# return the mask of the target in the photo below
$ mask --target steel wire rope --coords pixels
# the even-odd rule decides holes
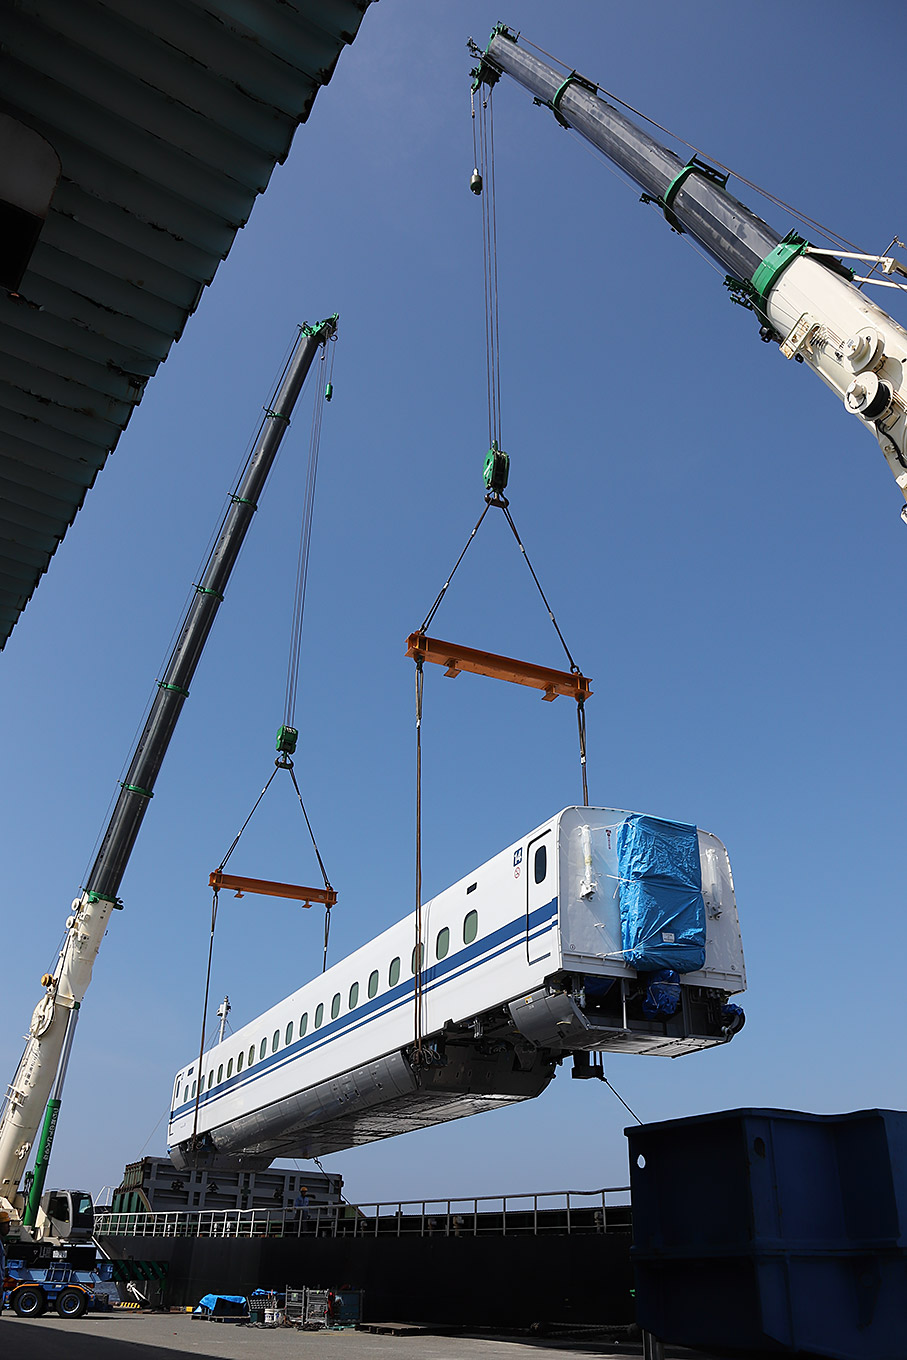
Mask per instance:
[[[418,631],[423,634],[431,624],[449,586],[466,553],[491,507],[491,502],[488,502],[469,536],[465,545],[455,563],[431,608],[422,623]]]
[[[218,907],[218,890],[214,889],[213,894],[205,989],[202,1016],[196,1090],[193,1113],[193,1125],[191,1144],[193,1151],[198,1149],[198,1125],[203,1075],[202,1066],[205,1048],[205,1035],[215,932]]]
[[[502,508],[534,581],[567,657],[572,673],[581,674],[580,669],[575,662],[538,578],[519,535],[508,505],[503,505]],[[577,699],[577,715],[581,773],[583,793],[583,806],[589,807],[587,764],[585,706],[584,699]]]
[[[501,507],[528,568],[566,655],[572,672],[579,674],[580,670],[575,661],[564,638],[555,616],[522,542],[509,508],[509,504],[504,503]]]
[[[324,409],[328,399],[327,394],[331,384],[335,350],[331,347],[329,360],[327,344],[322,349],[320,360],[323,368],[320,400],[316,399],[313,409],[296,574],[285,696],[285,724],[294,727],[298,682],[314,510],[314,506]]]
[[[414,1041],[413,1064],[418,1070],[424,1065],[422,967],[423,961],[422,938],[422,870],[421,835],[422,812],[421,807],[422,777],[422,729],[424,664],[421,658],[417,658],[415,675],[416,739],[415,820],[415,939],[413,958],[414,992]]]
[[[490,446],[501,446],[501,384],[500,373],[498,276],[497,265],[496,194],[493,117],[493,90],[489,89],[481,100],[477,154],[478,168],[483,179],[482,204],[483,273],[485,307],[486,377]]]
[[[643,1122],[618,1092],[603,1073],[602,1079],[619,1101],[635,1120],[641,1126]]]
[[[490,261],[492,280],[493,328],[494,340],[494,376],[497,420],[496,431],[499,447],[501,446],[502,433],[501,428],[502,420],[501,397],[499,298],[496,211],[496,166],[494,140],[493,102],[494,92],[493,87],[489,90],[488,105],[489,181],[490,189],[489,212],[491,230]]]

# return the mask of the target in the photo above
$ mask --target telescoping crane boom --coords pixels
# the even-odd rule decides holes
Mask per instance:
[[[846,408],[874,434],[907,502],[907,331],[852,284],[853,270],[841,263],[842,253],[818,249],[793,232],[783,238],[725,188],[728,176],[694,157],[685,164],[599,94],[597,86],[574,71],[565,77],[521,46],[514,31],[499,23],[484,52],[471,45],[480,62],[474,73],[475,85],[492,85],[506,73],[533,94],[536,102],[550,108],[560,123],[586,138],[641,188],[643,200],[658,205],[673,230],[691,235],[727,273],[727,283],[735,299],[756,312],[764,341],[777,341],[785,358],[804,361],[842,400]],[[844,254],[844,258],[876,260],[884,275],[907,275],[907,269],[892,258]],[[900,514],[907,523],[907,504]]]
[[[24,1052],[0,1115],[0,1206],[19,1217],[27,1229],[36,1222],[76,1020],[112,910],[122,906],[117,895],[159,772],[229,578],[307,374],[319,350],[336,333],[336,316],[312,326],[303,326],[271,406],[266,411],[261,431],[227,510],[201,580],[191,600],[164,675],[160,682],[81,896],[72,903],[63,945],[53,972],[42,977],[43,994],[34,1011]],[[18,1192],[29,1154],[45,1112],[32,1183],[25,1203]]]

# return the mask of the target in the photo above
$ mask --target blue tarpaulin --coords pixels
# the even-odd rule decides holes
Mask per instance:
[[[682,974],[702,968],[705,958],[706,931],[697,827],[636,814],[627,818],[618,828],[617,843],[622,952],[626,962],[640,971],[670,969]]]
[[[239,1314],[245,1314],[248,1310],[246,1296],[217,1294],[207,1294],[202,1298],[194,1311],[194,1315]]]

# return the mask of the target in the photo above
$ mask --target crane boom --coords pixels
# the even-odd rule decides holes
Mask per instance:
[[[907,502],[907,331],[849,281],[854,275],[832,252],[818,249],[793,232],[783,238],[725,188],[728,176],[694,157],[686,164],[600,95],[597,85],[574,72],[564,76],[519,45],[517,34],[499,23],[484,51],[473,47],[480,64],[473,73],[476,85],[492,85],[506,73],[534,95],[535,102],[549,107],[562,126],[573,129],[603,153],[641,188],[643,200],[657,205],[674,231],[691,235],[726,272],[733,299],[752,309],[760,320],[762,339],[779,343],[783,356],[805,362],[842,400],[847,410],[873,432]],[[880,261],[884,273],[907,274],[903,266],[889,258],[869,256]],[[900,513],[907,523],[907,504]]]
[[[227,584],[302,386],[317,352],[336,333],[336,316],[313,326],[303,326],[272,405],[266,412],[261,432],[230,503],[201,580],[196,588],[133,755],[81,896],[73,902],[56,968],[42,979],[43,994],[33,1014],[24,1052],[0,1116],[0,1201],[12,1206],[46,1104],[47,1109],[33,1181],[23,1222],[33,1224],[46,1169],[74,1027],[111,912],[122,905],[117,895],[160,769]]]

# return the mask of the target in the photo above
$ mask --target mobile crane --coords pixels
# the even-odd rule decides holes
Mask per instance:
[[[533,94],[535,103],[549,108],[559,123],[583,136],[641,188],[643,201],[659,207],[673,231],[688,234],[726,271],[726,283],[734,300],[756,313],[763,341],[778,343],[783,357],[805,363],[842,400],[846,410],[875,435],[903,496],[907,502],[907,331],[854,285],[868,281],[902,289],[907,268],[892,257],[817,248],[793,231],[782,239],[775,230],[726,190],[729,175],[694,156],[686,164],[600,95],[597,85],[574,71],[565,76],[519,45],[519,34],[503,24],[496,25],[484,51],[470,40],[470,51],[478,58],[473,87],[492,86],[506,73]],[[845,259],[874,263],[882,278],[856,277]],[[481,192],[481,178],[475,174],[472,188]],[[900,514],[907,524],[907,504]]]
[[[9,1293],[9,1302],[23,1316],[36,1315],[52,1302],[64,1316],[79,1316],[80,1298],[74,1276],[71,1288],[62,1290],[60,1270],[88,1269],[94,1261],[92,1202],[87,1192],[70,1190],[43,1191],[76,1024],[95,961],[113,911],[122,908],[119,889],[163,761],[230,576],[290,420],[292,410],[316,355],[337,334],[335,315],[313,326],[303,325],[277,390],[265,413],[260,432],[229,503],[200,582],[196,585],[162,679],[158,681],[156,692],[82,893],[72,902],[63,944],[53,971],[40,978],[43,993],[33,1013],[23,1055],[0,1112],[0,1209],[9,1214],[13,1225],[6,1245],[9,1274],[22,1283]],[[24,1195],[19,1188],[39,1126],[41,1130],[30,1186]]]

